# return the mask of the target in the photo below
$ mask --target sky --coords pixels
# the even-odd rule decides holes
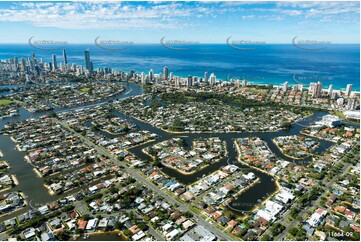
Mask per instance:
[[[227,38],[251,41],[261,41],[267,43],[286,43],[291,44],[294,37],[310,40],[327,41],[334,43],[360,43],[360,2],[309,2],[175,2],[98,2],[94,1],[84,2],[79,1],[73,2],[58,1],[50,2],[43,1],[41,2],[28,1],[24,2],[0,2],[0,43],[27,43],[32,36],[34,40],[64,41],[69,44],[92,43],[99,35],[103,40],[126,41],[131,41],[135,43],[158,43],[165,35],[167,40],[188,41],[195,41],[199,43],[225,43]]]

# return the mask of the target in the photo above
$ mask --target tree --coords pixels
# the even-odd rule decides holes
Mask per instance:
[[[160,105],[160,103],[158,99],[153,99],[150,104],[150,107],[153,112],[155,112]]]
[[[268,234],[264,234],[261,238],[260,240],[263,241],[271,241],[272,239],[272,237]]]
[[[288,230],[289,234],[291,234],[294,238],[296,236],[298,232],[298,228],[294,227],[290,227]]]
[[[91,216],[88,214],[83,214],[81,218],[84,220],[88,221],[88,219],[89,221]]]
[[[128,237],[129,237],[133,234],[132,233],[129,229],[127,229],[123,231],[123,234]]]
[[[149,227],[147,225],[143,223],[139,223],[138,225],[137,223],[137,227],[141,230],[145,230]]]

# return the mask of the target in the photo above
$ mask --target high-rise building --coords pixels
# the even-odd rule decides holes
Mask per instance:
[[[89,49],[87,49],[84,51],[85,59],[85,68],[91,73],[93,71],[92,66],[92,62],[90,60],[90,53]]]
[[[196,76],[193,76],[192,79],[192,85],[195,86],[198,80]]]
[[[21,58],[21,71],[25,71],[26,62],[24,58]]]
[[[355,110],[357,106],[357,98],[355,97],[353,97],[349,99],[348,98],[347,107],[345,107],[349,110]]]
[[[282,87],[282,91],[285,92],[287,91],[288,87],[288,82],[285,82]]]
[[[174,77],[175,81],[175,87],[179,87],[180,85],[180,78],[181,77],[178,76]]]
[[[240,80],[238,79],[236,79],[235,83],[235,87],[239,88],[240,86]]]
[[[319,80],[317,83],[317,97],[321,97],[322,95],[322,84]]]
[[[67,60],[66,50],[64,48],[63,51],[63,57],[65,65],[68,63]]]
[[[352,88],[352,84],[347,84],[346,89],[346,93],[344,94],[348,97],[350,97]]]
[[[321,97],[322,93],[322,83],[320,82],[316,82],[318,83],[311,82],[309,88],[309,93],[310,93],[312,97],[318,98]]]
[[[18,65],[19,67],[18,62],[18,57],[14,57],[13,60],[13,71],[17,71],[18,69]]]
[[[52,56],[52,69],[53,71],[57,69],[57,65],[56,56],[54,53]]]
[[[187,86],[190,87],[194,84],[192,82],[193,80],[192,76],[189,75],[187,79]]]
[[[208,78],[208,72],[206,72],[208,71],[204,72],[204,82],[206,82],[207,84],[208,80],[209,76]]]
[[[74,72],[76,72],[76,64],[74,63],[72,63],[71,70]]]
[[[152,81],[154,78],[154,74],[153,69],[150,69],[149,74],[148,72],[149,80],[150,81]]]
[[[168,67],[166,66],[163,68],[164,80],[168,80]]]
[[[248,86],[247,85],[247,80],[245,79],[243,80],[242,81],[242,87]]]
[[[333,86],[334,85],[330,84],[328,89],[328,93],[329,97],[331,97],[333,92]]]
[[[209,80],[210,78],[210,83],[211,85],[215,85],[216,83],[216,77],[214,73],[211,73],[210,77]]]
[[[144,86],[146,83],[146,77],[144,72],[141,72],[141,82]]]
[[[170,72],[169,77],[170,80],[173,80],[173,72]]]
[[[313,82],[311,82],[309,86],[309,94],[313,97],[315,97],[316,96],[317,84]]]

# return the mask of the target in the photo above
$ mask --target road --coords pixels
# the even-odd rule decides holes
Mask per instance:
[[[310,212],[312,212],[316,209],[316,205],[320,202],[322,196],[323,197],[328,191],[328,189],[332,187],[335,182],[339,177],[343,176],[352,165],[341,162],[344,166],[342,170],[340,175],[336,176],[333,177],[324,187],[322,194],[319,195],[317,199],[311,202],[311,206],[308,207],[304,209],[300,212],[298,216],[300,216],[304,218],[304,216]],[[294,202],[294,203],[291,207],[286,213],[285,212],[280,220],[278,221],[286,227],[284,231],[273,240],[278,241],[280,241],[284,239],[288,234],[288,229],[296,226],[301,222],[296,219],[294,220],[290,223],[286,222],[285,220],[287,217],[291,208],[296,206],[298,202]]]
[[[115,158],[110,152],[95,144],[83,136],[81,135],[71,128],[64,122],[56,119],[57,122],[66,129],[70,131],[79,138],[85,143],[96,150],[98,153],[107,157],[115,164],[120,166],[124,166],[127,173],[132,175],[135,179],[145,185],[156,193],[164,197],[168,201],[172,203],[177,205],[182,211],[187,211],[193,214],[193,216],[197,222],[197,224],[203,226],[214,234],[219,239],[230,241],[233,241],[234,239],[225,234],[217,228],[199,216],[194,212],[190,209],[188,205],[180,202],[175,199],[159,188],[154,184],[139,174],[137,170],[126,166],[125,162],[122,162]]]

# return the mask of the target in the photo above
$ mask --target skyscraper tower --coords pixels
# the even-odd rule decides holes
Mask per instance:
[[[153,69],[150,69],[149,74],[148,72],[149,80],[150,81],[152,81],[154,78],[154,74]]]
[[[164,80],[168,80],[168,67],[166,66],[163,68]]]
[[[67,60],[66,50],[64,48],[63,51],[63,57],[65,65],[68,63]]]
[[[317,97],[321,97],[322,95],[322,84],[319,80],[317,83]]]
[[[84,51],[85,57],[85,65],[86,69],[90,72],[92,72],[92,64],[90,60],[90,53],[89,49],[87,49]]]
[[[57,65],[56,56],[54,53],[52,56],[52,69],[53,71],[57,69],[58,68]]]
[[[345,93],[347,97],[350,97],[352,88],[352,84],[347,84],[346,89],[346,93]]]
[[[141,72],[141,82],[144,86],[146,83],[146,77],[144,72]]]
[[[211,73],[210,78],[210,83],[211,85],[215,85],[216,83],[216,77],[214,73]]]
[[[208,80],[208,72],[206,72],[208,71],[204,72],[204,80],[207,84]]]
[[[187,81],[187,86],[190,87],[191,87],[193,83],[193,79],[192,76],[189,75]]]
[[[329,97],[331,97],[333,92],[333,86],[334,85],[330,84],[328,89],[328,93]]]

